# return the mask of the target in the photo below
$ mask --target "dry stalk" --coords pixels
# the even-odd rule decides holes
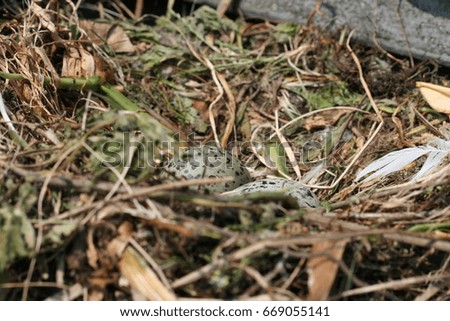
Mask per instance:
[[[358,288],[350,290],[344,291],[335,298],[336,299],[348,297],[358,295],[389,290],[397,290],[406,288],[409,286],[424,283],[443,281],[450,279],[450,274],[448,273],[438,276],[433,276],[427,275],[410,277],[392,281],[385,282]]]
[[[211,75],[219,93],[216,97],[210,104],[208,108],[208,112],[210,124],[212,129],[215,141],[217,146],[221,146],[219,138],[217,133],[217,129],[214,115],[213,110],[214,107],[223,96],[224,92],[223,88],[218,78],[218,75],[213,64],[209,60],[208,58],[200,56],[193,47],[189,41],[186,41],[187,44],[194,57],[203,64],[210,69]]]

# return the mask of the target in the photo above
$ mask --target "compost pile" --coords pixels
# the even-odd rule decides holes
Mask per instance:
[[[327,31],[314,26],[228,18],[207,7],[198,7],[187,16],[168,8],[166,14],[137,16],[122,7],[77,6],[72,2],[49,1],[45,3],[32,1],[27,8],[5,8],[0,26],[0,83],[3,102],[0,132],[0,299],[4,300],[172,300],[176,299],[341,300],[449,300],[450,204],[450,168],[447,155],[420,179],[410,180],[428,162],[426,153],[392,172],[370,180],[355,179],[364,167],[390,152],[434,146],[433,141],[448,142],[448,116],[431,109],[415,87],[417,81],[449,85],[448,71],[434,62],[398,58],[379,48],[366,48],[352,42],[349,30]],[[185,181],[165,171],[163,166],[178,147],[212,142],[237,155],[255,178],[273,176],[299,179],[311,186],[321,201],[322,208],[298,208],[291,198],[279,193],[260,193],[227,197],[200,187],[211,180]]]

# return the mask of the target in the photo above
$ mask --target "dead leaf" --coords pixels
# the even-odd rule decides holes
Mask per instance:
[[[91,288],[88,295],[88,301],[102,301],[104,298],[104,293],[103,289]]]
[[[339,265],[337,264],[342,258],[348,240],[333,241],[326,240],[315,243],[312,247],[311,253],[313,256],[307,261],[308,283],[309,294],[307,299],[314,301],[327,299],[335,280]]]
[[[103,57],[99,56],[95,56],[94,58],[95,66],[95,75],[99,77],[103,82],[112,82],[114,79],[114,74],[112,69],[110,65]]]
[[[303,127],[308,131],[319,128],[325,128],[334,125],[340,118],[342,116],[351,112],[348,110],[327,110],[329,111],[324,111],[319,114],[317,114],[305,120],[305,123]]]
[[[132,226],[130,222],[125,222],[118,228],[119,236],[117,237],[108,244],[108,252],[113,256],[120,257],[118,264],[118,266],[122,276],[128,281],[133,292],[141,293],[147,300],[175,300],[176,298],[173,292],[165,287],[156,274],[136,250],[128,245],[128,241],[132,234]]]
[[[67,47],[63,57],[63,64],[61,73],[62,77],[67,77],[80,78],[84,77],[86,78],[95,75],[95,63],[94,58],[91,53],[86,50],[82,48]]]
[[[444,232],[445,231],[435,230],[433,233],[435,237],[440,238],[438,239],[450,240],[450,233]]]
[[[94,242],[94,229],[90,228],[87,235],[87,249],[86,254],[88,262],[88,263],[92,268],[97,269],[98,267],[98,262],[99,256],[96,248]]]
[[[80,23],[81,28],[85,30],[88,36],[92,40],[99,40],[102,42],[106,42],[115,52],[120,53],[135,53],[135,48],[125,31],[120,26],[108,23],[101,23],[90,21],[82,20]]]
[[[40,58],[45,68],[48,70],[52,77],[57,78],[58,76],[58,74],[48,56],[44,49],[41,47],[35,47],[34,49],[33,47],[33,52]]]
[[[217,12],[220,17],[223,17],[231,5],[232,4],[232,0],[220,0],[217,6]]]
[[[208,119],[208,104],[203,100],[191,99],[192,101],[192,106],[198,111],[204,121]]]
[[[131,287],[145,296],[149,300],[174,300],[177,298],[170,289],[167,289],[150,267],[146,264],[144,259],[131,247],[127,247],[123,253],[119,263],[119,269],[122,274],[129,282]]]
[[[450,88],[429,83],[425,82],[416,82],[416,86],[420,91],[422,95],[429,105],[435,110],[441,113],[444,113],[450,115]]]
[[[88,51],[81,47],[77,48],[72,47],[68,47],[63,57],[63,64],[61,74],[62,77],[80,78],[87,78],[96,75],[104,82],[111,82],[114,78],[114,74],[111,67],[103,57],[99,56],[94,56]]]
[[[34,2],[30,5],[30,10],[38,17],[43,26],[49,30],[52,34],[57,34],[57,29],[53,21],[51,20],[53,20],[49,15],[49,11],[46,10],[39,6]]]

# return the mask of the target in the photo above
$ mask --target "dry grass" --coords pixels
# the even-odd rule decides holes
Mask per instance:
[[[0,24],[0,84],[11,122],[0,121],[0,252],[1,300],[82,299],[248,299],[448,300],[450,236],[450,172],[448,164],[419,182],[407,183],[421,162],[377,182],[358,184],[353,181],[359,170],[389,151],[425,143],[446,121],[445,116],[433,112],[414,89],[415,81],[447,83],[439,66],[429,61],[411,66],[409,61],[341,40],[351,38],[344,32],[332,36],[312,25],[277,24],[220,18],[214,11],[202,7],[186,18],[171,11],[165,16],[138,20],[127,19],[122,7],[99,9],[106,25],[96,26],[81,19],[82,12],[69,1],[61,8],[58,1],[49,1],[47,7],[35,3]],[[303,179],[314,187],[325,208],[296,210],[290,199],[276,193],[228,198],[187,189],[188,185],[209,183],[210,179],[179,183],[160,166],[175,146],[212,141],[236,152],[252,171],[252,176],[277,175]]]

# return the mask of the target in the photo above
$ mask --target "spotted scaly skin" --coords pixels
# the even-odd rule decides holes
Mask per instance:
[[[187,179],[211,178],[232,177],[232,181],[221,183],[204,185],[209,191],[219,193],[232,190],[246,183],[250,182],[251,178],[247,170],[236,157],[226,151],[220,149],[214,145],[203,145],[196,147],[192,147],[177,155],[170,161],[166,167],[167,171]],[[192,188],[198,188],[197,186]]]
[[[209,191],[219,193],[226,192],[225,195],[235,195],[246,194],[256,192],[283,192],[295,199],[300,207],[320,207],[320,202],[312,191],[306,186],[303,183],[282,178],[268,178],[252,182],[249,174],[247,170],[236,157],[229,153],[218,148],[214,145],[203,145],[185,150],[173,158],[166,167],[169,172],[187,179],[232,177],[233,181],[221,183],[204,185]],[[197,189],[197,186],[191,187]]]
[[[320,203],[315,194],[306,186],[302,183],[297,181],[290,180],[282,178],[267,178],[261,180],[248,183],[241,186],[230,192],[226,193],[228,195],[236,195],[252,193],[257,192],[278,192],[282,191],[286,194],[294,198],[297,202],[300,207],[321,207]]]

